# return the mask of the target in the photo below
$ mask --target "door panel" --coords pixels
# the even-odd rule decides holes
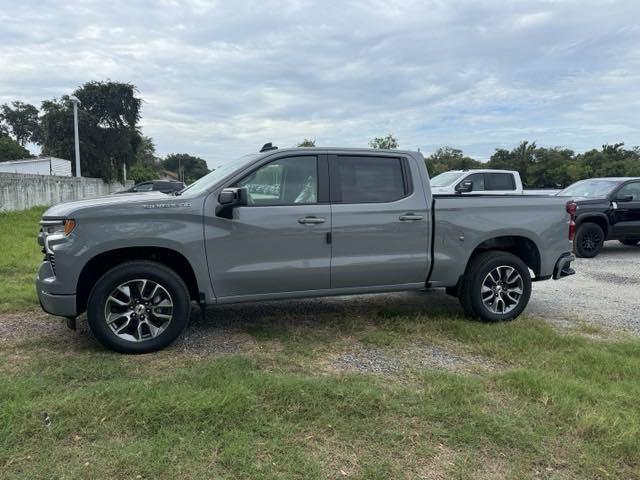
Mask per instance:
[[[412,191],[409,160],[390,157],[379,157],[329,156],[332,206],[332,237],[331,288],[339,288],[424,283],[427,275],[429,235],[429,212],[420,181],[416,183],[419,191]]]
[[[212,271],[214,290],[217,297],[277,293],[330,288],[330,246],[327,242],[327,234],[331,229],[331,214],[329,205],[306,205],[302,206],[282,206],[242,207],[234,210],[234,218],[230,220],[215,218],[214,222],[218,224],[218,236],[207,239],[207,253]],[[324,219],[324,223],[299,223],[306,217]]]
[[[216,195],[209,196],[205,210],[205,241],[211,277],[216,297],[220,298],[240,296],[265,295],[308,290],[326,289],[330,287],[330,261],[331,247],[327,241],[331,226],[331,210],[327,195],[328,170],[326,157],[313,155],[300,155],[293,157],[282,157],[259,166],[231,186],[247,188],[250,205],[233,209],[232,219],[216,217],[214,213],[218,205]]]
[[[631,182],[621,187],[615,195],[616,198],[630,196],[634,200],[625,202],[619,201],[614,201],[617,207],[613,210],[614,226],[614,233],[616,237],[627,237],[640,238],[640,182]]]

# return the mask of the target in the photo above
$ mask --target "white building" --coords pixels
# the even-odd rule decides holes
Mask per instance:
[[[37,158],[24,159],[12,161],[0,162],[0,172],[26,174],[45,175],[66,176],[68,177],[72,176],[71,161],[53,157],[35,157]]]

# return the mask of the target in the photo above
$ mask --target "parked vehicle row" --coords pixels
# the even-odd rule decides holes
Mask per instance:
[[[188,322],[191,300],[206,305],[277,299],[442,288],[459,299],[465,313],[485,321],[512,320],[521,314],[530,299],[532,281],[557,279],[573,274],[571,246],[575,207],[564,197],[484,194],[471,197],[456,194],[433,196],[424,160],[420,152],[359,149],[300,148],[279,150],[271,147],[220,167],[172,197],[159,193],[117,195],[60,204],[44,212],[39,239],[45,255],[36,279],[38,297],[45,312],[67,317],[72,327],[77,316],[86,311],[91,332],[105,345],[120,352],[143,353],[163,348],[175,339]],[[465,180],[460,191],[472,191],[474,186]]]

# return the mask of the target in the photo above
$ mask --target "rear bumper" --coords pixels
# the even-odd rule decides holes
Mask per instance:
[[[575,260],[575,256],[570,253],[564,253],[557,261],[554,270],[553,275],[553,279],[558,279],[575,274],[575,271],[571,267],[571,263]]]

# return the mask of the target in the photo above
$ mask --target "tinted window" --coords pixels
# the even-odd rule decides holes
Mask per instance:
[[[259,168],[237,183],[236,187],[246,187],[249,194],[249,204],[262,205],[276,205],[309,204],[317,202],[318,181],[317,176],[317,158],[312,156],[303,156],[301,157],[290,157],[276,160]]]
[[[476,173],[468,176],[463,179],[461,183],[467,181],[473,181],[473,191],[485,191],[485,177],[483,173]]]
[[[620,198],[623,197],[629,196],[633,197],[633,201],[640,201],[640,182],[634,182],[628,184],[624,186],[617,192],[616,197]]]
[[[369,203],[392,202],[402,198],[406,195],[402,164],[401,160],[397,158],[377,157],[354,157],[338,156],[332,169],[332,195],[334,200],[343,203]]]
[[[135,191],[140,192],[152,191],[153,189],[153,184],[151,183],[144,183],[135,187]]]
[[[515,185],[514,180],[512,174],[504,173],[485,173],[487,186],[486,184],[486,190],[515,190]]]

